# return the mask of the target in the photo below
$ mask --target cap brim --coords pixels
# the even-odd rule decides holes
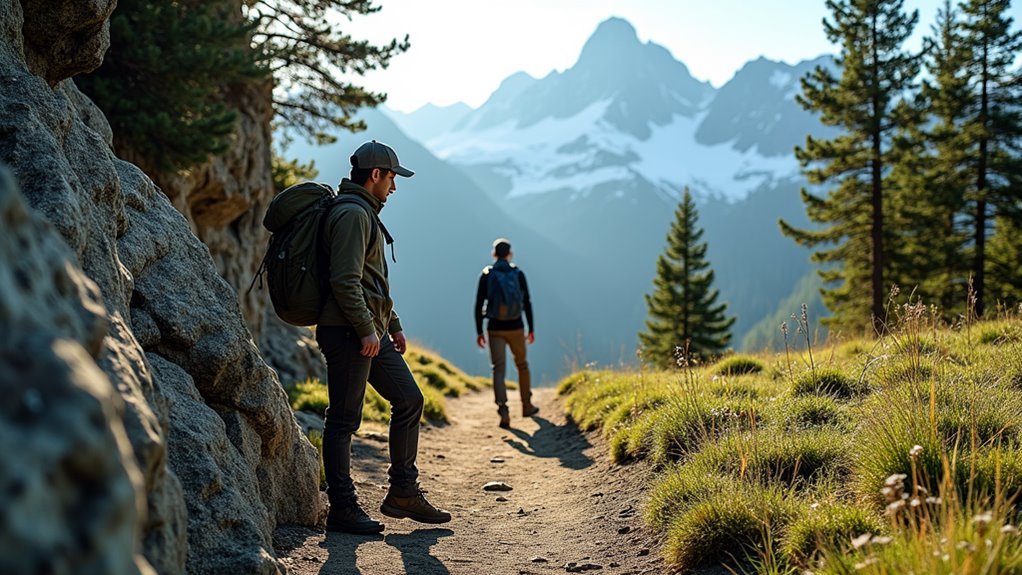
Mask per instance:
[[[403,167],[400,165],[392,169],[397,175],[405,177],[412,177],[414,174],[414,172]]]

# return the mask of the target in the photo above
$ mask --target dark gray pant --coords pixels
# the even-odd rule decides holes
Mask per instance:
[[[418,472],[416,461],[420,419],[423,411],[423,397],[403,357],[396,351],[390,338],[383,337],[379,354],[374,359],[361,356],[361,340],[352,328],[337,326],[319,326],[316,332],[317,341],[327,361],[329,402],[326,414],[323,448],[324,468],[331,502],[355,497],[355,489],[350,475],[351,437],[361,424],[365,387],[367,380],[379,394],[391,404],[391,417],[389,433],[390,467],[388,471],[392,493],[403,497],[416,493]]]

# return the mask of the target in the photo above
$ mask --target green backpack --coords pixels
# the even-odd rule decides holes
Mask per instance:
[[[264,272],[274,311],[283,321],[296,326],[311,326],[317,323],[330,291],[329,284],[329,263],[320,245],[326,215],[334,207],[342,203],[355,203],[363,207],[371,217],[372,229],[367,250],[375,244],[379,222],[376,215],[366,201],[353,194],[337,195],[328,185],[311,182],[304,182],[287,188],[272,199],[263,220],[263,226],[271,233],[268,248],[249,290],[259,281],[261,289]]]

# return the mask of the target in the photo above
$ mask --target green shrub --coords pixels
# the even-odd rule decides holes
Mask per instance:
[[[831,368],[817,368],[817,369],[805,372],[796,379],[793,389],[793,394],[797,396],[812,395],[825,395],[842,399],[850,398],[865,392],[867,388],[858,380],[848,376],[840,370]]]
[[[465,390],[465,385],[456,378],[449,374],[442,373],[437,369],[431,366],[414,366],[412,369],[417,381],[441,392],[443,395],[451,397],[459,397]]]
[[[996,346],[1015,343],[1022,341],[1022,329],[1016,324],[999,324],[988,326],[983,328],[979,337],[980,342],[987,345],[994,345]]]
[[[832,475],[846,475],[848,467],[847,455],[849,444],[848,436],[837,430],[821,429],[794,433],[787,433],[779,430],[761,431],[730,435],[706,446],[692,458],[692,464],[699,468],[764,485],[774,483],[784,487],[807,487],[815,480]]]
[[[610,450],[612,459],[616,462],[621,463],[642,457],[649,451],[645,448],[649,442],[641,442],[642,435],[637,437],[640,441],[633,445],[633,439],[638,421],[643,420],[649,415],[658,413],[659,407],[668,400],[661,393],[646,393],[636,394],[628,398],[609,414],[603,423],[604,436],[610,440]],[[646,433],[650,428],[646,425],[642,425],[646,431],[641,433]]]
[[[421,421],[433,424],[442,424],[448,421],[446,414],[445,403],[442,393],[432,387],[419,385],[423,395],[424,401],[423,413]],[[371,387],[367,385],[363,407],[363,421],[387,424],[390,420],[390,404]]]
[[[625,398],[613,411],[611,411],[603,421],[605,436],[613,436],[621,427],[630,427],[633,421],[648,412],[656,410],[667,401],[667,397],[660,393],[636,393]]]
[[[764,364],[759,360],[750,356],[736,355],[722,360],[710,368],[711,373],[720,376],[736,376],[759,373],[764,370]]]
[[[851,549],[851,541],[855,538],[867,533],[878,535],[886,532],[886,524],[875,514],[855,505],[828,502],[812,507],[790,525],[786,533],[782,547],[783,554],[794,564],[810,567],[818,555],[831,551],[841,553]]]
[[[786,431],[795,431],[821,427],[844,427],[850,419],[832,397],[810,395],[801,397],[793,397],[778,405],[777,411]]]
[[[329,398],[327,386],[316,379],[309,379],[302,382],[298,382],[286,390],[292,409],[296,411],[308,411],[316,413],[321,416],[325,416],[325,411],[329,404]]]
[[[874,376],[875,387],[882,387],[906,383],[919,383],[929,381],[935,374],[933,360],[920,358],[899,356],[894,360],[883,364],[878,367]]]
[[[748,382],[725,381],[724,382],[716,383],[711,386],[710,391],[716,397],[758,399],[761,393],[759,388]]]
[[[948,575],[1005,575],[1022,573],[1022,538],[1011,520],[996,512],[970,506],[956,506],[942,510],[934,520],[941,528],[933,529],[898,528],[889,536],[860,540],[858,549],[828,550],[823,554],[820,568],[812,570],[819,575],[845,575],[849,574],[884,575],[907,574]]]
[[[855,442],[856,449],[854,468],[859,493],[880,503],[880,492],[887,477],[899,473],[918,478],[923,487],[931,490],[939,486],[944,479],[949,479],[961,495],[967,493],[976,467],[973,462],[983,459],[986,450],[999,450],[1004,454],[1013,453],[1004,449],[1019,444],[1022,419],[1022,406],[1019,394],[996,385],[982,385],[956,377],[919,385],[905,384],[878,392],[862,405],[859,414]],[[915,460],[916,475],[913,475],[910,452],[917,444],[921,449]],[[950,477],[946,477],[945,465],[950,466]]]
[[[1003,361],[1000,365],[1001,372],[1000,379],[1007,387],[1017,391],[1022,391],[1022,348],[1017,347],[1013,347],[1009,350],[1006,350]]]
[[[580,428],[587,431],[602,427],[609,416],[615,412],[620,406],[632,400],[637,392],[634,377],[610,374],[601,374],[586,385],[570,395],[565,404],[572,418]]]
[[[894,340],[897,348],[904,355],[924,356],[943,355],[947,355],[947,350],[940,345],[930,336],[920,336],[913,334],[907,335],[909,336]]]
[[[731,482],[729,487],[709,494],[676,516],[668,528],[664,550],[667,561],[673,569],[686,570],[702,566],[721,565],[741,569],[762,555],[767,543],[776,548],[774,539],[797,514],[797,508],[782,491],[772,488]]]
[[[644,512],[645,521],[656,529],[666,529],[676,516],[690,508],[694,504],[717,492],[727,489],[735,481],[731,478],[714,472],[709,469],[688,463],[672,465],[665,470],[652,485]]]
[[[434,424],[446,423],[448,420],[446,415],[445,402],[441,393],[433,388],[427,387],[420,387],[424,397],[423,420],[427,421]]]
[[[561,396],[569,395],[577,391],[576,387],[580,388],[584,387],[591,382],[598,380],[594,372],[588,370],[584,370],[572,374],[564,378],[558,383],[557,390],[557,394]]]
[[[611,443],[612,455],[617,463],[645,458],[653,449],[653,431],[662,413],[662,408],[645,412],[639,416],[627,427],[623,427],[614,434]]]
[[[748,429],[758,420],[758,410],[755,402],[746,400],[732,400],[703,395],[692,394],[673,398],[664,405],[652,431],[652,460],[658,465],[680,460],[699,449],[703,444],[733,431]]]

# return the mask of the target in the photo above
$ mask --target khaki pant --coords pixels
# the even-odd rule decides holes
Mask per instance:
[[[524,329],[505,331],[488,331],[494,393],[496,402],[499,408],[506,409],[507,395],[505,382],[506,368],[506,348],[510,347],[518,373],[520,395],[523,406],[531,404],[531,378],[526,355],[526,335]]]

